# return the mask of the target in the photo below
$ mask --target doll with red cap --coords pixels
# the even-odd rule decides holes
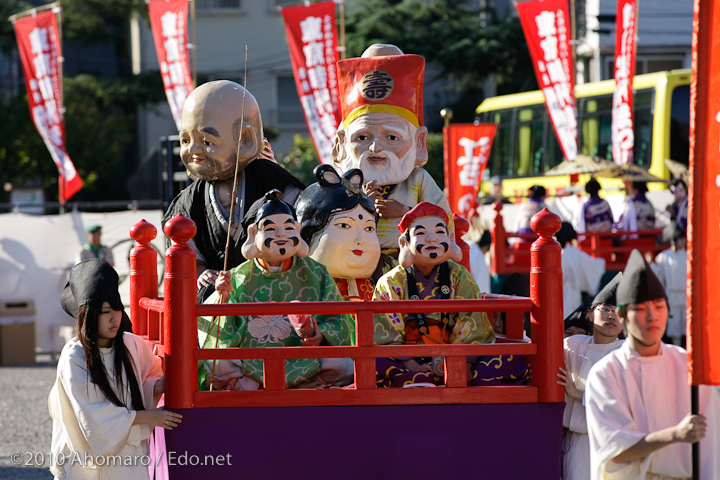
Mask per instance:
[[[448,227],[448,217],[443,208],[424,201],[405,214],[399,224],[400,265],[381,277],[376,286],[374,300],[441,299],[482,299],[482,293],[466,268],[456,263],[461,256],[460,250],[451,237]],[[374,341],[378,345],[405,344],[494,343],[495,337],[491,323],[484,312],[454,312],[450,313],[411,313],[407,314],[389,313],[376,315],[374,322]],[[442,357],[410,358],[377,359],[378,383],[385,387],[422,383],[443,384],[444,362]],[[470,381],[475,374],[474,368],[469,362]]]
[[[394,46],[372,46],[362,57],[338,61],[338,76],[342,117],[333,148],[333,162],[343,172],[356,168],[362,170],[366,183],[365,191],[374,202],[379,216],[377,231],[383,253],[397,253],[399,233],[396,229],[402,216],[422,201],[440,205],[449,217],[451,213],[447,199],[430,175],[421,167],[428,162],[427,131],[423,121],[422,98],[424,68],[425,62],[422,56],[403,54]]]

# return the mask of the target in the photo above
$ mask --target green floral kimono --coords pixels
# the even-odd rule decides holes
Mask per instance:
[[[330,301],[343,300],[335,282],[323,265],[310,258],[293,257],[292,267],[285,271],[273,272],[263,269],[255,259],[247,261],[232,270],[232,291],[226,303],[312,301]],[[288,346],[302,346],[301,340],[292,327],[286,315],[223,316],[219,318],[219,338],[217,348],[239,347],[254,348]],[[353,364],[352,359],[292,359],[286,361],[286,386],[290,388],[348,384],[352,382]],[[215,388],[238,389],[242,390],[259,388],[263,380],[263,360],[217,360],[215,368]],[[318,325],[326,341],[331,345],[353,345],[355,337],[355,328],[352,316],[344,315],[314,315]],[[215,348],[217,325],[213,326],[211,318],[201,316],[198,320],[198,334],[201,348]],[[200,362],[199,380],[201,389],[209,389],[213,360]],[[205,303],[216,303],[218,294],[214,292]]]

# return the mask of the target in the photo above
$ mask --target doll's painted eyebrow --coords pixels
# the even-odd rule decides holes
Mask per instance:
[[[425,226],[421,225],[416,225],[418,226],[413,227],[412,231],[417,232],[420,230],[422,230],[424,233],[426,230]]]
[[[264,219],[260,222],[259,226],[263,228],[264,228],[270,225],[275,225],[275,224],[272,220],[266,219]]]
[[[200,130],[200,132],[209,134],[216,137],[220,137],[219,131],[212,127],[202,127]]]

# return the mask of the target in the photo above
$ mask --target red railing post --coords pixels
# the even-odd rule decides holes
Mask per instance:
[[[133,327],[133,332],[137,335],[148,335],[148,311],[139,307],[139,301],[141,297],[156,298],[158,293],[157,252],[150,246],[150,242],[157,236],[157,228],[143,219],[130,229],[130,237],[138,243],[130,252],[130,317]]]
[[[359,389],[372,389],[376,388],[376,358],[360,357],[354,359],[355,386]],[[361,308],[357,310],[356,321],[356,345],[359,347],[372,347],[374,344],[373,329],[373,310]]]
[[[562,219],[545,208],[531,218],[531,228],[541,237],[531,245],[530,295],[533,302],[531,336],[532,340],[537,346],[538,352],[532,362],[532,381],[538,388],[538,400],[542,403],[564,402],[564,389],[556,383],[558,370],[563,364],[563,280],[561,262],[561,246],[552,236],[560,229]]]
[[[197,291],[196,282],[197,272],[195,252],[187,243],[196,234],[196,224],[180,213],[165,224],[165,234],[172,240],[172,244],[166,251],[166,268],[164,278],[164,328],[165,354],[165,403],[170,408],[193,408],[193,395],[197,388],[197,363],[194,359],[193,351],[198,345],[197,328]]]
[[[503,219],[501,212],[503,205],[501,201],[497,201],[493,203],[493,207],[496,212],[493,222],[493,226],[491,230],[492,242],[491,248],[492,250],[490,271],[494,276],[505,272],[506,252],[506,233],[504,228]]]

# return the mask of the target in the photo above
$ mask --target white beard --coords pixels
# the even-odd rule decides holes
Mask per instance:
[[[378,185],[391,185],[400,183],[407,179],[415,167],[416,159],[416,151],[412,147],[400,160],[394,152],[386,150],[376,153],[366,151],[362,153],[359,160],[355,158],[348,156],[342,161],[342,170],[346,171],[353,168],[358,168],[362,170],[365,182],[376,181]],[[385,157],[388,161],[381,165],[376,164],[368,160],[368,156],[376,156]]]

